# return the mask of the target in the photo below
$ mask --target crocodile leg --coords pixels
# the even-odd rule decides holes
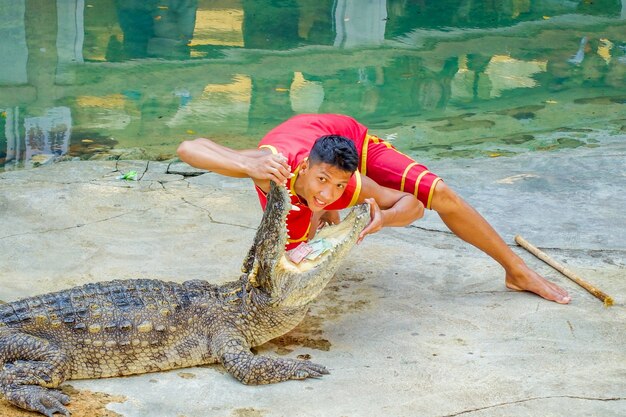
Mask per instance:
[[[244,384],[257,385],[275,383],[293,379],[305,379],[310,377],[317,378],[329,373],[325,367],[308,361],[260,356],[253,355],[249,346],[241,336],[230,334],[223,334],[213,340],[214,351],[227,371],[238,380]]]
[[[31,411],[35,411],[50,417],[57,413],[69,416],[69,412],[65,406],[69,403],[70,398],[59,391],[48,389],[57,387],[65,380],[69,367],[69,361],[66,355],[49,341],[5,327],[0,327],[0,372],[0,391],[11,404]]]

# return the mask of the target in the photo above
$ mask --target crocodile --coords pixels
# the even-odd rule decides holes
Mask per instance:
[[[328,373],[324,366],[305,360],[254,355],[250,349],[291,331],[304,317],[310,304],[328,283],[370,219],[368,204],[356,205],[341,223],[322,228],[314,239],[323,239],[331,248],[315,259],[293,264],[284,248],[287,242],[286,218],[292,207],[287,189],[271,182],[267,206],[251,247],[243,262],[242,273],[237,280],[218,285],[202,280],[193,280],[180,283],[146,279],[117,280],[94,283],[23,299],[0,305],[0,393],[13,405],[51,417],[55,414],[69,415],[69,397],[56,388],[66,380],[115,377],[201,365],[219,363],[235,378],[245,384],[268,384],[294,379],[316,378]]]

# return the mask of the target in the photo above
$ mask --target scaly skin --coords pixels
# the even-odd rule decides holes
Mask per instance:
[[[243,273],[239,280],[218,286],[199,280],[178,283],[141,279],[95,283],[0,305],[0,391],[13,405],[49,416],[58,413],[68,415],[69,397],[54,389],[66,380],[130,375],[220,362],[237,379],[246,384],[264,384],[319,376],[328,373],[325,367],[306,361],[256,356],[249,349],[290,331],[303,319],[308,307],[331,278],[369,219],[367,206],[357,206],[342,224],[321,234],[336,240],[334,248],[314,262],[306,261],[298,268],[284,257],[286,238],[285,219],[291,207],[286,189],[272,184],[267,208],[251,249],[244,262]]]

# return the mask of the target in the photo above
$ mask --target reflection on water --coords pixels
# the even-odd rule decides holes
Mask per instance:
[[[0,170],[40,164],[60,157],[97,158],[141,157],[162,159],[173,156],[177,143],[189,137],[208,136],[234,147],[251,147],[274,125],[297,113],[332,112],[351,114],[382,136],[394,137],[399,148],[417,157],[498,156],[533,150],[546,151],[567,147],[594,146],[622,137],[626,127],[626,0],[599,0],[589,1],[511,0],[483,2],[464,0],[51,0],[0,0]]]

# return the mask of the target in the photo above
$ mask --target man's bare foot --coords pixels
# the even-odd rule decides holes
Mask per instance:
[[[562,304],[567,304],[572,300],[567,292],[557,285],[545,279],[525,265],[521,265],[513,270],[509,270],[506,274],[505,284],[510,289],[518,291],[527,291],[535,293],[545,299]]]

